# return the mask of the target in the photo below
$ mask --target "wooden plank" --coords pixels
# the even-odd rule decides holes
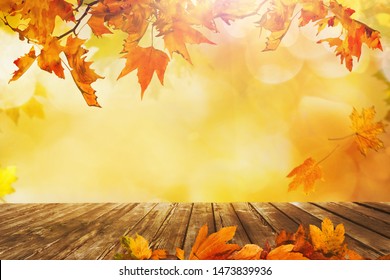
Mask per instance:
[[[72,232],[82,231],[90,223],[97,217],[113,207],[107,207],[107,204],[83,204],[81,209],[67,213],[61,212],[53,213],[51,217],[45,220],[37,220],[37,223],[29,227],[16,228],[15,234],[13,234],[4,241],[9,247],[7,250],[0,252],[0,258],[4,257],[8,259],[38,259],[40,258],[49,259],[55,256],[58,252],[67,247],[72,240]],[[51,247],[54,248],[52,253],[48,255],[47,247]],[[73,238],[78,238],[78,236]]]
[[[3,203],[5,204],[0,204],[0,225],[6,223],[11,219],[15,218],[19,218],[20,215],[25,215],[29,213],[35,208],[37,208],[37,204],[30,203],[26,204],[16,203]],[[15,211],[19,213],[19,215],[15,215]]]
[[[118,218],[118,222],[115,222],[116,225],[111,234],[108,238],[115,239],[114,241],[109,243],[103,251],[98,255],[97,259],[113,259],[116,253],[120,252],[120,238],[125,235],[129,234],[129,226],[135,226],[139,224],[142,219],[144,219],[147,214],[155,207],[156,207],[156,203],[143,203],[138,205],[130,211]],[[121,227],[122,224],[125,228],[123,231]]]
[[[29,226],[36,221],[43,220],[52,215],[58,210],[60,211],[69,207],[69,205],[65,204],[49,203],[51,204],[30,204],[25,206],[23,205],[19,205],[22,206],[14,209],[9,213],[3,216],[0,225],[1,230],[5,231],[7,229],[17,227]]]
[[[200,228],[205,224],[209,225],[208,226],[209,232],[215,232],[215,228],[213,210],[213,205],[210,203],[194,203],[192,209],[189,221],[188,228],[185,238],[183,247],[185,253],[185,257],[188,258],[195,240]]]
[[[0,227],[0,260],[2,256],[7,256],[11,259],[11,255],[15,255],[15,251],[22,249],[22,243],[30,240],[30,242],[40,234],[49,230],[51,230],[50,223],[54,221],[54,219],[59,219],[62,217],[73,216],[70,214],[78,209],[71,204],[63,204],[62,207],[58,207],[60,211],[56,211],[56,208],[52,209],[50,205],[43,204],[39,206],[35,204],[35,207],[39,208],[41,213],[47,212],[44,209],[50,208],[45,215],[39,216],[34,220],[30,221],[30,217],[26,223],[25,216],[18,216],[19,212],[15,210],[15,214],[20,219],[15,221],[11,219],[9,224],[2,224]],[[34,245],[33,243],[23,250],[23,252],[29,251]],[[83,204],[77,204],[77,207],[87,207]]]
[[[351,202],[341,202],[337,203],[349,209],[351,209],[366,216],[379,220],[383,222],[388,225],[390,224],[390,215],[381,211],[378,211],[375,209],[364,206],[357,203]]]
[[[374,259],[382,255],[386,255],[389,250],[389,244],[388,239],[380,235],[365,228],[355,224],[345,219],[318,207],[318,206],[308,203],[301,203],[297,202],[292,204],[303,211],[293,211],[284,209],[289,215],[293,216],[297,219],[299,217],[303,217],[305,212],[309,215],[318,219],[318,222],[314,223],[310,223],[321,228],[320,222],[325,218],[331,219],[334,225],[343,223],[346,231],[345,238],[349,248],[354,250],[363,256],[369,258]],[[289,206],[280,204],[281,209]]]
[[[39,252],[31,257],[40,259],[44,258],[53,259],[64,259],[78,248],[84,243],[88,241],[88,240],[97,236],[97,234],[106,223],[110,223],[116,218],[116,214],[126,208],[126,204],[109,203],[104,205],[105,207],[99,211],[89,211],[84,214],[88,215],[85,220],[81,224],[82,219],[78,218],[76,222],[78,226],[70,228],[72,229],[66,232],[66,240],[57,239],[56,241],[47,245]]]
[[[173,256],[175,253],[176,247],[183,248],[184,246],[184,241],[188,228],[189,220],[192,208],[192,203],[181,203],[179,204],[175,204],[169,214],[161,225],[157,233],[153,237],[151,244],[151,248],[159,248],[167,250],[168,253],[172,254],[172,258],[177,259]]]
[[[251,204],[247,203],[232,203],[233,207],[245,231],[248,236],[251,243],[256,244],[260,246],[264,246],[267,241],[271,244],[276,237],[276,233],[273,229],[267,222],[254,208]]]
[[[129,225],[124,234],[131,237],[135,237],[137,234],[141,235],[150,242],[152,242],[155,236],[163,223],[167,218],[172,210],[176,207],[177,203],[158,203],[155,207],[144,216],[137,224]],[[116,253],[123,251],[119,244],[111,250],[113,250]],[[153,250],[158,248],[152,247]]]
[[[128,226],[129,219],[134,216],[133,209],[140,205],[136,203],[131,203],[125,204],[123,208],[115,209],[110,217],[103,216],[96,220],[94,225],[99,224],[95,230],[83,236],[80,240],[84,240],[86,242],[78,241],[66,256],[61,259],[85,259],[90,260],[97,259],[109,248],[119,242],[120,238],[123,234]],[[145,203],[141,207],[144,209],[150,209],[150,205]]]
[[[339,204],[332,202],[323,202],[321,203],[313,203],[316,205],[326,210],[351,221],[354,223],[366,228],[379,234],[387,238],[390,238],[390,225],[369,216],[367,216],[354,210],[347,208]]]
[[[285,214],[270,203],[250,203],[269,225],[273,229],[276,234],[283,230],[290,232],[295,232],[298,228],[299,224],[289,217],[285,215]],[[271,245],[275,244],[274,240],[272,240]]]
[[[359,205],[361,205],[375,209],[383,212],[389,214],[390,212],[390,203],[384,202],[368,202],[362,203],[358,202]]]
[[[213,206],[215,221],[216,232],[223,227],[232,226],[237,226],[235,235],[231,241],[233,243],[235,243],[241,246],[251,243],[249,238],[237,215],[234,210],[234,209],[230,203],[213,203]]]

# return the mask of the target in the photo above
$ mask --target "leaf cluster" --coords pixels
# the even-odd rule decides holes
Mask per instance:
[[[141,96],[143,96],[155,72],[161,84],[163,84],[166,69],[174,53],[178,54],[192,65],[192,60],[187,45],[204,43],[215,44],[205,36],[206,31],[218,33],[218,20],[229,25],[240,19],[252,17],[256,28],[264,29],[268,34],[264,51],[276,50],[287,32],[294,18],[299,15],[299,26],[303,27],[314,21],[320,34],[326,28],[341,27],[339,36],[334,38],[323,38],[317,42],[326,42],[335,49],[336,54],[351,72],[354,58],[359,60],[363,43],[372,49],[382,49],[379,32],[352,18],[354,10],[343,6],[335,0],[326,1],[318,0],[246,0],[240,1],[222,0],[100,0],[87,2],[79,0],[73,5],[65,0],[5,0],[0,3],[1,21],[19,35],[19,39],[33,45],[28,53],[14,61],[17,68],[10,81],[18,80],[35,61],[42,70],[53,73],[60,78],[65,78],[64,69],[68,68],[73,79],[88,105],[99,106],[95,92],[91,84],[103,77],[96,73],[91,67],[92,62],[85,61],[88,50],[84,45],[86,39],[79,38],[79,30],[87,24],[94,35],[109,41],[108,35],[117,30],[126,34],[121,57],[127,60],[117,79],[121,78],[136,70],[141,89]],[[58,35],[60,24],[73,26],[68,30]],[[154,40],[162,40],[165,49],[155,47]],[[145,46],[140,43],[146,38],[151,38],[151,45]],[[20,22],[15,27],[14,22]]]
[[[187,258],[185,252],[181,248],[176,248],[175,257],[180,260],[188,259],[189,260],[258,260],[262,259],[269,260],[360,260],[365,259],[355,251],[348,248],[345,242],[345,232],[344,225],[340,224],[335,227],[330,219],[325,218],[322,222],[321,229],[311,224],[308,231],[301,223],[295,233],[289,233],[283,230],[275,237],[275,246],[270,246],[268,240],[263,248],[256,244],[245,244],[242,248],[239,244],[229,243],[235,234],[236,230],[235,226],[224,227],[216,232],[209,234],[207,225],[202,226],[199,230],[197,237]],[[115,259],[163,259],[169,256],[165,250],[156,250],[152,251],[149,247],[148,242],[142,237],[137,235],[135,239],[125,236],[121,240],[122,248],[126,251],[116,255]]]

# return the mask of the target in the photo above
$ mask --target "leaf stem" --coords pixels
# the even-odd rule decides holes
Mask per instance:
[[[337,145],[332,151],[319,161],[318,161],[316,165],[318,165],[322,162],[329,158],[340,146],[341,145]]]
[[[328,138],[329,141],[337,141],[346,139],[356,135],[356,133],[352,133],[354,134],[350,134],[348,135],[343,137],[333,138]]]

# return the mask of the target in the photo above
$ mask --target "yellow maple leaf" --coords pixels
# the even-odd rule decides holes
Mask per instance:
[[[124,247],[128,250],[132,259],[142,260],[149,259],[152,257],[152,251],[149,246],[149,242],[143,237],[140,235],[136,234],[136,238],[135,239],[131,237],[125,236],[122,237],[121,242]]]
[[[4,200],[3,198],[5,195],[13,193],[15,191],[11,184],[17,180],[16,173],[16,167],[12,166],[9,166],[5,168],[0,168],[0,200]]]
[[[344,242],[345,237],[344,236],[345,232],[344,225],[342,224],[337,225],[335,229],[331,219],[325,218],[322,222],[321,226],[322,230],[317,227],[313,225],[309,225],[310,233],[310,238],[315,250],[323,252],[326,256],[344,256],[346,252],[346,246]]]
[[[368,149],[373,149],[377,151],[384,146],[383,142],[377,137],[380,133],[385,133],[385,125],[382,121],[374,122],[374,118],[376,113],[373,105],[371,108],[363,108],[361,115],[354,107],[350,117],[352,124],[352,128],[355,133],[354,137],[357,144],[360,152],[365,156]]]
[[[323,179],[323,176],[321,168],[315,160],[310,157],[304,161],[304,163],[294,168],[287,176],[288,178],[295,176],[293,180],[289,185],[288,191],[296,190],[300,185],[303,185],[304,192],[307,194],[312,191],[314,191],[314,185],[317,180]]]

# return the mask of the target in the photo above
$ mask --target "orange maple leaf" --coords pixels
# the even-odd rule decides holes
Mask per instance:
[[[384,146],[383,142],[377,137],[380,134],[385,132],[385,125],[382,121],[374,122],[374,118],[376,113],[374,105],[370,108],[363,108],[361,115],[354,107],[350,117],[352,124],[352,128],[355,132],[354,137],[357,144],[360,152],[365,156],[368,149],[373,149],[377,151]]]
[[[282,245],[278,247],[277,247],[269,252],[266,259],[269,260],[308,260],[308,258],[304,257],[301,253],[297,252],[293,252],[294,245],[293,244],[289,244],[287,245]]]
[[[122,57],[126,59],[126,63],[118,78],[118,79],[126,75],[132,71],[138,69],[137,75],[138,77],[138,81],[141,86],[141,97],[143,97],[144,93],[150,82],[155,71],[162,85],[164,82],[164,76],[167,65],[169,61],[169,58],[166,53],[153,47],[143,48],[133,44],[126,44],[125,47],[125,52],[128,52]]]
[[[338,2],[334,0],[330,2],[330,11],[335,15],[324,19],[318,22],[319,32],[327,25],[332,27],[341,24],[343,28],[344,36],[333,38],[326,38],[318,41],[318,43],[327,42],[332,47],[336,46],[335,52],[336,56],[340,56],[341,63],[345,63],[348,70],[352,72],[353,62],[353,57],[356,57],[358,61],[361,55],[362,45],[364,43],[371,49],[382,49],[379,32],[358,21],[351,18],[351,15],[355,12],[353,9],[347,8],[338,3]]]
[[[234,235],[236,230],[236,226],[223,227],[218,231],[208,236],[208,226],[204,224],[199,231],[194,244],[190,253],[189,260],[217,260],[226,259],[234,252],[241,248],[236,244],[227,244],[228,241],[232,239]]]
[[[322,0],[312,1],[314,0],[301,0],[300,2],[302,5],[301,15],[299,19],[300,21],[299,26],[303,26],[307,25],[310,21],[314,22],[318,20],[322,19],[327,16],[328,12],[328,11],[325,5]]]
[[[11,79],[10,78],[10,82],[19,79],[29,68],[35,60],[36,58],[34,47],[32,47],[28,53],[14,61],[14,63],[19,69],[15,71]]]
[[[276,50],[289,28],[292,20],[294,10],[296,6],[296,1],[286,1],[289,3],[284,3],[284,1],[273,1],[273,8],[264,14],[259,22],[260,27],[266,29],[272,33],[267,37],[266,46],[263,51],[269,51]]]
[[[64,47],[60,44],[60,40],[55,37],[49,37],[43,46],[41,52],[37,58],[38,65],[41,69],[46,71],[50,73],[54,72],[58,77],[63,79],[65,78],[64,73],[64,69],[61,61],[60,54],[64,51]]]
[[[293,180],[289,185],[288,191],[292,191],[297,189],[301,185],[303,185],[303,189],[306,194],[314,190],[314,185],[317,180],[323,179],[323,176],[321,168],[315,160],[310,157],[305,160],[304,163],[294,168],[286,177],[291,177],[296,176]]]
[[[253,244],[246,244],[246,245],[239,250],[240,251],[236,251],[229,256],[228,259],[233,260],[259,260],[263,249],[257,245]]]
[[[162,36],[164,41],[165,46],[172,57],[174,52],[178,53],[187,61],[192,64],[192,61],[187,48],[186,44],[197,44],[204,43],[215,44],[207,39],[201,32],[194,28],[196,25],[203,24],[213,29],[211,19],[207,15],[210,11],[203,10],[205,17],[210,19],[207,23],[207,19],[197,18],[200,14],[199,10],[195,9],[193,5],[187,3],[188,1],[182,1],[168,0],[155,3],[156,8],[160,11],[155,22],[153,24],[159,33],[157,36]],[[189,10],[192,6],[192,12],[195,12],[195,16],[191,15]],[[207,6],[210,10],[211,5],[206,5]]]
[[[175,254],[178,259],[180,260],[184,260],[185,258],[185,254],[183,249],[176,247],[176,254]]]
[[[167,257],[167,251],[163,249],[157,249],[152,251],[152,254],[150,258],[151,260],[155,260],[166,259]]]
[[[85,41],[77,37],[69,36],[67,40],[66,47],[64,51],[71,69],[71,74],[75,83],[81,92],[84,98],[88,105],[100,107],[95,94],[95,90],[92,88],[91,84],[97,80],[102,77],[96,74],[95,71],[90,68],[92,62],[85,62],[85,56],[89,51],[85,49],[82,46]]]

